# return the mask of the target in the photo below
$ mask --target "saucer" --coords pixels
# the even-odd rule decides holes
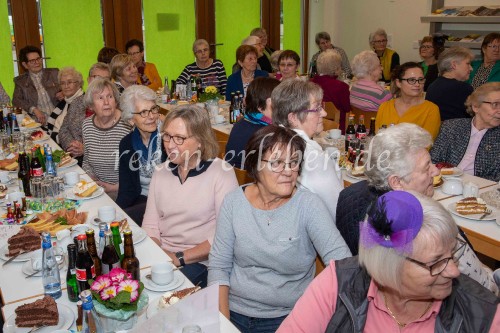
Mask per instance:
[[[164,292],[176,289],[177,288],[183,284],[186,278],[185,277],[182,273],[178,271],[174,271],[174,276],[173,280],[169,283],[164,285],[159,285],[144,276],[144,278],[141,278],[141,282],[143,282],[145,288],[152,291],[159,292]]]

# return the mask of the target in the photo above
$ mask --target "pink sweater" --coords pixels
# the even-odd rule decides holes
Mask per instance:
[[[336,309],[337,291],[337,280],[335,266],[335,262],[331,261],[324,271],[316,277],[306,290],[302,297],[298,300],[289,316],[285,319],[277,331],[277,333],[296,333],[300,332],[309,333],[323,333]],[[370,284],[367,296],[369,303],[366,323],[363,332],[368,332],[372,333],[381,332],[387,333],[391,332],[400,332],[399,327],[388,312],[377,286],[373,281]],[[437,316],[442,302],[437,300],[422,318],[416,320],[408,324],[401,332],[410,333],[433,332]],[[491,327],[490,332],[499,332],[500,328],[500,310],[497,306],[497,311]]]
[[[161,247],[172,252],[182,251],[193,247],[207,240],[211,243],[215,234],[216,220],[223,200],[226,194],[238,187],[237,180],[233,168],[228,164],[217,157],[205,171],[195,176],[189,176],[183,184],[167,167],[168,161],[160,169],[155,171],[151,179],[147,204],[142,226],[149,236],[161,240]]]

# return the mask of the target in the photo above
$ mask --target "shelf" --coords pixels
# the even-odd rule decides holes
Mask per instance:
[[[465,47],[471,49],[481,49],[482,42],[470,42],[452,41],[446,41],[445,46],[445,47],[449,47],[460,46]]]
[[[451,16],[433,15],[428,16],[421,16],[421,22],[442,23],[472,23],[489,24],[500,23],[500,16]]]

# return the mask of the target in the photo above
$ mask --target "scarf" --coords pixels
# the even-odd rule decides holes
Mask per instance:
[[[143,60],[139,66],[137,66],[140,82],[141,85],[147,86],[151,85],[151,82],[145,72],[146,63]]]
[[[161,135],[159,135],[159,123],[157,129],[151,135],[149,139],[148,147],[145,146],[142,140],[141,135],[139,130],[136,126],[132,133],[132,140],[133,154],[138,153],[140,158],[138,160],[140,172],[142,176],[150,178],[152,174],[155,169],[155,166],[161,164]]]
[[[54,140],[58,143],[58,133],[61,128],[69,107],[72,102],[78,97],[84,94],[82,88],[79,88],[75,93],[75,94],[69,97],[65,97],[63,101],[59,102],[55,108],[52,111],[50,115],[47,120],[47,132],[51,137]]]
[[[244,118],[247,121],[253,124],[257,124],[265,126],[272,124],[272,119],[259,112],[260,113],[245,113]]]

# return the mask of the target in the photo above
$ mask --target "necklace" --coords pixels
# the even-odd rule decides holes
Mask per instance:
[[[385,293],[382,292],[382,293],[384,300],[385,307],[386,307],[391,317],[393,318],[400,328],[402,328],[406,327],[408,323],[401,323],[396,317],[392,311],[389,307],[387,303],[387,301]],[[433,303],[431,302],[430,302],[424,311],[417,319],[419,319],[423,317],[427,312],[430,308]]]

